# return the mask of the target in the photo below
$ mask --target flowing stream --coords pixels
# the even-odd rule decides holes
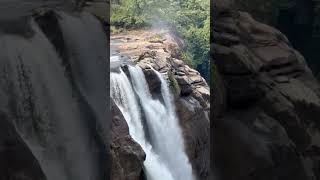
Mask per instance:
[[[110,80],[111,86],[110,92],[113,99],[123,114],[128,124],[130,133],[133,139],[141,145],[146,154],[146,159],[144,163],[144,170],[148,180],[193,180],[195,179],[192,173],[192,169],[187,156],[184,150],[184,144],[181,131],[175,111],[175,107],[173,102],[173,98],[169,90],[167,82],[159,72],[155,71],[161,82],[161,95],[164,102],[153,98],[149,90],[149,88],[143,72],[141,68],[128,65],[129,79],[126,74],[119,66],[119,72],[111,72]],[[120,60],[116,57],[112,57],[113,61]]]

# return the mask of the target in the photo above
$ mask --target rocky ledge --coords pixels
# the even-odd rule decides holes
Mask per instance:
[[[320,128],[320,85],[313,76],[302,55],[293,48],[285,35],[271,27],[254,20],[248,13],[237,11],[231,2],[224,0],[217,0],[214,4],[214,24],[213,33],[214,41],[212,45],[214,61],[217,69],[214,73],[213,108],[215,118],[212,127],[213,158],[215,174],[221,179],[236,180],[274,180],[279,179],[302,180],[320,180],[320,173]]]
[[[168,32],[137,31],[124,34],[111,35],[111,49],[116,52],[128,57],[133,62],[142,68],[145,74],[151,92],[156,99],[159,95],[161,83],[157,76],[152,69],[158,71],[164,75],[168,81],[174,94],[177,114],[179,117],[182,128],[186,146],[186,150],[194,170],[197,175],[202,179],[206,179],[209,174],[209,129],[210,90],[205,80],[201,77],[200,73],[186,65],[180,58],[182,41]],[[129,143],[125,143],[120,146],[133,148]],[[137,168],[136,171],[141,171],[141,168]],[[119,129],[112,132],[116,134]],[[120,156],[116,161],[122,160]],[[126,158],[127,162],[132,159]]]

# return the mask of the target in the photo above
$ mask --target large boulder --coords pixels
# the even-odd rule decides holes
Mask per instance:
[[[320,109],[320,86],[313,76],[302,55],[293,48],[287,38],[279,31],[267,25],[258,22],[252,18],[250,14],[235,10],[231,2],[224,4],[222,0],[214,5],[215,18],[213,31],[214,41],[212,45],[214,61],[217,68],[215,72],[215,83],[213,99],[214,118],[212,129],[213,154],[214,174],[222,179],[252,180],[277,179],[303,180],[320,179],[319,171],[320,157],[319,121]]]
[[[111,169],[111,180],[140,180],[144,176],[142,169],[144,160],[146,155],[140,145],[133,140],[129,134],[129,129],[127,124],[119,109],[116,105],[113,100],[111,100],[112,116],[112,141],[110,145],[110,152],[112,164]]]

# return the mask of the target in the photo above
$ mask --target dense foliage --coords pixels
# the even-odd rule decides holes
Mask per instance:
[[[188,64],[195,68],[207,79],[209,79],[209,72],[210,67],[209,63],[210,35],[210,4],[209,0],[111,0],[111,30],[114,32],[121,30],[126,30],[150,27],[155,27],[166,26],[176,33],[180,37],[186,41],[186,48],[182,57]]]

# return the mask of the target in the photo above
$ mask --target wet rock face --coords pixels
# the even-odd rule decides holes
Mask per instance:
[[[209,160],[209,146],[210,148],[209,140],[210,132],[207,112],[204,109],[197,100],[193,97],[181,97],[176,99],[176,105],[177,115],[179,116],[184,133],[186,147],[186,151],[189,157],[195,171],[200,178],[201,179],[208,179],[209,167],[210,167]]]
[[[179,46],[169,34],[165,33],[158,33],[144,31],[129,35],[114,35],[111,39],[124,43],[119,43],[111,45],[114,50],[126,55],[139,66],[141,67],[145,75],[151,92],[154,98],[160,98],[161,83],[154,71],[151,68],[163,74],[171,88],[175,98],[176,110],[182,128],[187,154],[193,167],[194,172],[199,179],[204,180],[208,178],[209,170],[209,135],[210,131],[209,114],[210,105],[209,101],[210,97],[210,90],[205,80],[201,77],[200,73],[186,65],[183,61],[179,59]]]
[[[145,154],[143,150],[140,145],[135,142],[129,135],[129,129],[127,124],[125,120],[117,106],[116,106],[112,100],[111,104],[112,112],[112,141],[110,145],[110,152],[112,164],[111,167],[111,180],[139,180],[143,177],[143,173],[142,169],[145,158]]]
[[[319,129],[319,122],[320,108],[320,86],[313,76],[302,55],[292,48],[287,38],[279,31],[271,27],[256,21],[247,13],[234,10],[231,5],[215,3],[215,19],[213,32],[215,41],[212,45],[214,61],[217,67],[218,79],[218,90],[213,99],[218,101],[220,110],[216,111],[212,137],[214,145],[213,154],[216,174],[223,179],[243,179],[247,180],[274,179],[290,179],[294,180],[307,179],[320,179],[319,173],[320,153],[316,149],[320,148]]]
[[[111,145],[111,151],[110,151],[112,163],[111,170],[111,180],[140,180],[144,176],[142,171],[143,161],[145,160],[145,156],[144,152],[139,144],[136,143],[130,136],[126,136],[126,137],[113,141]]]

